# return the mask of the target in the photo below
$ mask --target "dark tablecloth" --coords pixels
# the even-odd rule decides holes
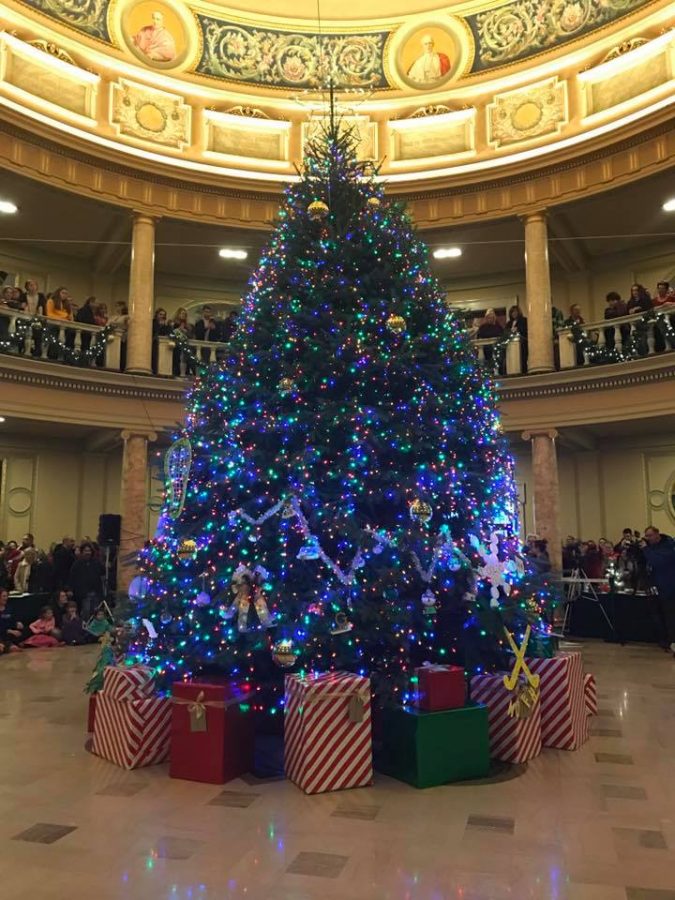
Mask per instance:
[[[581,597],[572,603],[568,634],[574,637],[593,637],[622,643],[633,642],[658,642],[662,635],[656,597],[652,595],[638,595],[614,593],[599,594],[599,603],[585,597]],[[600,609],[600,604],[606,612],[609,619],[614,627],[614,631],[609,627]]]
[[[53,601],[53,595],[49,593],[37,593],[35,594],[10,595],[8,601],[8,607],[10,611],[14,613],[27,629],[29,624],[39,618],[41,608]]]

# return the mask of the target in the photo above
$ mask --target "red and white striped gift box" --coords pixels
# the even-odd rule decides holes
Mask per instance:
[[[586,711],[588,715],[598,715],[597,689],[594,675],[588,673],[584,675],[584,691]]]
[[[121,701],[102,692],[97,697],[92,750],[95,754],[127,770],[162,763],[168,758],[170,743],[171,713],[171,698],[153,697],[141,700]]]
[[[522,763],[534,758],[541,752],[541,719],[540,702],[538,698],[528,718],[516,718],[509,715],[509,706],[514,699],[515,692],[507,690],[503,681],[504,673],[475,675],[471,679],[471,701],[485,704],[488,709],[490,756],[495,759],[513,763]],[[519,679],[518,688],[526,687],[526,680],[522,675]]]
[[[588,738],[588,726],[585,702],[581,654],[577,652],[558,652],[554,658],[526,658],[527,665],[533,674],[539,674],[541,678],[540,689],[542,745],[546,747],[571,750],[577,750]]]
[[[111,698],[119,700],[142,700],[152,695],[154,691],[154,674],[152,669],[144,666],[135,665],[126,667],[107,666],[104,670],[104,684],[103,691]]]
[[[347,672],[331,672],[303,677],[291,674],[285,677],[284,755],[286,776],[308,794],[365,786],[371,784],[373,778],[370,679]],[[361,721],[353,721],[360,716],[350,716],[350,704],[353,713],[355,700],[356,710],[362,712]]]

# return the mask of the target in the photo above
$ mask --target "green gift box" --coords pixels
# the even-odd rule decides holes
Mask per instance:
[[[407,707],[382,710],[380,747],[375,759],[375,766],[378,771],[419,788],[425,788],[462,780],[483,777],[488,774],[490,762],[489,748],[488,711],[485,705],[472,703],[462,708],[433,712],[427,712],[411,707]]]
[[[527,647],[527,655],[531,657],[542,658],[553,658],[558,648],[559,639],[555,636],[551,635],[544,635],[532,632]]]

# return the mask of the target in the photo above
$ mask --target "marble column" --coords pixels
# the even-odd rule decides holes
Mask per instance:
[[[552,326],[551,293],[546,211],[542,210],[523,217],[525,236],[526,304],[526,314],[528,322],[528,372],[534,374],[552,371],[554,367],[554,352]]]
[[[121,525],[121,534],[117,570],[117,591],[126,591],[132,578],[136,573],[136,556],[147,538],[148,504],[147,480],[148,476],[148,443],[157,440],[156,432],[130,431],[126,430],[121,432],[123,443],[123,452],[120,499]]]
[[[555,442],[558,432],[554,429],[542,429],[523,433],[522,438],[531,443],[533,484],[534,530],[540,537],[547,540],[550,559],[554,570],[561,571],[562,561],[559,521],[559,489],[557,455]]]
[[[154,299],[155,231],[156,218],[134,211],[133,216],[131,257],[129,291],[129,322],[127,346],[126,372],[147,375],[151,374],[152,326]]]

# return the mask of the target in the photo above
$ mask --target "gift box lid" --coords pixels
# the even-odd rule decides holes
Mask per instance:
[[[426,664],[416,668],[415,672],[418,678],[420,674],[430,674],[445,673],[460,674],[464,677],[465,671],[463,667],[450,664]]]
[[[197,700],[200,694],[203,695],[202,699],[206,701],[227,701],[231,700],[242,703],[248,702],[252,691],[244,689],[242,685],[230,683],[219,683],[195,681],[187,682],[174,682],[171,686],[172,697],[189,700]]]
[[[370,678],[343,671],[335,671],[323,673],[310,673],[306,675],[289,674],[285,675],[285,688],[287,692],[300,693],[305,696],[322,694],[365,691],[370,692]]]
[[[150,667],[136,665],[132,666],[105,666],[103,680],[103,690],[109,698],[121,700],[136,700],[145,699],[154,692],[154,671]]]

